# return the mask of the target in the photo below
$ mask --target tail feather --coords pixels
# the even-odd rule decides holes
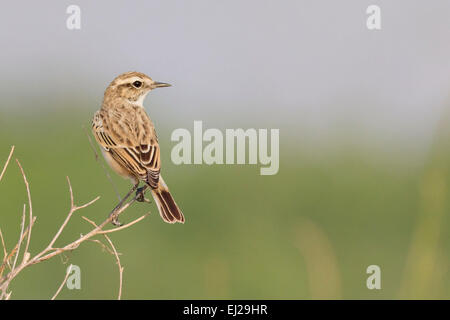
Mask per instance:
[[[154,199],[156,203],[160,214],[163,220],[168,223],[175,223],[177,222],[184,223],[185,219],[183,214],[175,202],[167,187],[161,177],[156,189],[152,189],[152,194]]]

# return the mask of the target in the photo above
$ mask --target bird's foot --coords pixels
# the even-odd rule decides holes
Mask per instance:
[[[118,216],[115,214],[111,214],[112,217],[111,222],[113,225],[118,227],[122,226],[122,223],[118,220]]]
[[[145,198],[144,194],[147,188],[147,186],[143,186],[143,187],[138,188],[136,192],[136,201],[141,202],[151,203],[151,201],[149,199]]]
[[[145,187],[141,187],[136,190],[136,201],[141,202],[145,202],[146,198],[145,200],[144,193]]]
[[[120,209],[120,208],[119,204],[117,207],[113,209],[109,216],[111,219],[111,223],[115,226],[120,226],[123,224],[119,222],[118,217],[118,209]]]

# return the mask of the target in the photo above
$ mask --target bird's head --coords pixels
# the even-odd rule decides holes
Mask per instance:
[[[145,74],[137,72],[128,72],[120,75],[114,79],[108,87],[105,92],[105,99],[108,95],[109,98],[120,98],[125,99],[134,104],[142,106],[143,101],[148,93],[152,90],[156,88],[167,87],[172,86],[168,83],[158,82],[153,80]]]

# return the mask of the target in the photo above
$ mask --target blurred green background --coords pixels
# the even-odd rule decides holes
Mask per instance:
[[[380,155],[364,153],[354,147],[337,152],[323,151],[317,157],[307,150],[300,151],[291,143],[282,143],[280,172],[274,176],[260,176],[256,166],[174,166],[169,160],[170,143],[163,143],[164,176],[186,216],[186,225],[169,225],[162,222],[153,204],[135,204],[121,218],[124,223],[148,211],[152,214],[140,223],[126,230],[110,235],[121,255],[124,272],[123,298],[130,299],[286,298],[290,299],[325,298],[448,298],[450,279],[448,272],[450,238],[448,230],[448,163],[448,120],[436,133],[432,149],[424,167],[408,168],[393,160],[389,163]],[[87,232],[91,227],[79,217],[83,214],[99,224],[118,200],[92,150],[82,125],[88,126],[87,114],[74,113],[36,118],[17,117],[14,122],[2,119],[1,154],[5,160],[12,142],[16,147],[14,158],[20,159],[30,182],[34,213],[38,218],[32,234],[31,252],[36,253],[46,245],[69,210],[69,196],[65,175],[71,178],[77,204],[84,204],[99,194],[102,198],[90,207],[75,214],[58,243],[62,245]],[[16,278],[11,287],[14,299],[51,298],[63,277],[68,262],[80,266],[82,273],[82,290],[62,290],[60,298],[72,299],[87,298],[111,299],[117,296],[118,272],[114,258],[97,244],[88,242],[73,252],[29,268]],[[9,250],[18,237],[22,207],[26,200],[25,188],[17,166],[12,161],[0,186],[2,209],[0,222]],[[369,291],[366,287],[366,267],[372,264],[380,265],[382,272],[382,290]],[[113,175],[114,182],[123,194],[129,187],[129,182]],[[160,141],[168,141],[168,133],[162,131]]]
[[[365,10],[371,1],[226,1],[172,1],[78,1],[82,11],[82,30],[70,31],[65,27],[67,2],[40,1],[24,11],[19,3],[9,3],[0,15],[0,40],[7,45],[1,49],[0,101],[0,167],[5,161],[13,144],[30,182],[34,213],[37,217],[30,247],[32,255],[45,248],[68,213],[70,203],[66,175],[71,179],[77,205],[102,196],[95,204],[75,214],[56,245],[62,246],[91,230],[81,214],[100,224],[117,202],[117,197],[88,141],[91,116],[100,107],[104,90],[115,76],[130,69],[147,73],[156,80],[172,83],[174,87],[150,93],[144,104],[157,127],[162,153],[163,175],[186,218],[186,225],[167,225],[160,218],[154,205],[136,203],[120,217],[124,223],[150,211],[150,216],[126,230],[111,234],[124,266],[123,299],[345,299],[450,298],[449,254],[450,106],[448,1],[433,1],[433,5],[420,1],[379,1],[382,11],[382,31],[367,31]],[[204,128],[280,128],[280,169],[276,176],[260,176],[259,165],[174,165],[170,160],[171,132],[179,127],[192,131],[194,120],[204,120]],[[119,280],[115,258],[94,242],[87,242],[72,252],[26,269],[11,283],[12,299],[49,299],[63,280],[68,263],[81,267],[81,290],[62,289],[60,299],[116,299]],[[12,160],[0,185],[0,225],[9,251],[18,239],[23,205],[28,197],[17,164]],[[381,266],[381,290],[367,290],[368,265]],[[128,192],[130,182],[110,174],[121,194]]]

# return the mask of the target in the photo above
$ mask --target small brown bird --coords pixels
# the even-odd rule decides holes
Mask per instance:
[[[102,107],[93,117],[92,130],[106,160],[112,169],[121,176],[131,179],[136,190],[141,180],[149,186],[162,218],[166,223],[185,222],[184,216],[174,200],[160,173],[161,168],[160,151],[158,140],[154,126],[143,106],[143,102],[147,94],[154,88],[169,87],[170,84],[154,81],[143,73],[133,72],[127,72],[114,79],[105,91]]]

